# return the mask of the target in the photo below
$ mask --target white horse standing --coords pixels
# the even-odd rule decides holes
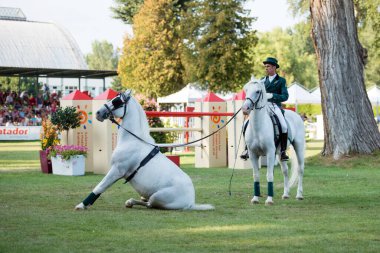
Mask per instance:
[[[132,186],[137,192],[141,196],[141,200],[130,199],[125,202],[125,207],[131,207],[135,204],[153,208],[164,209],[179,209],[202,210],[210,210],[215,208],[211,205],[207,204],[195,204],[195,191],[191,178],[164,155],[158,151],[158,146],[152,149],[154,140],[150,135],[146,115],[141,106],[131,95],[130,89],[125,92],[120,94],[97,111],[96,118],[100,121],[109,118],[117,117],[123,119],[118,134],[118,143],[112,155],[111,168],[107,174],[86,199],[74,208],[78,210],[87,208],[92,205],[95,201],[107,188],[120,179],[124,178],[129,181]]]
[[[249,115],[249,123],[245,135],[245,139],[248,149],[250,159],[253,166],[254,186],[254,196],[251,201],[255,204],[259,203],[260,191],[260,182],[259,165],[258,160],[260,156],[266,156],[267,160],[267,172],[268,194],[265,205],[273,205],[273,172],[276,155],[281,167],[284,177],[284,192],[282,196],[283,200],[289,198],[289,189],[295,182],[298,174],[298,185],[296,199],[303,200],[303,189],[302,185],[304,169],[305,133],[303,121],[297,113],[289,110],[285,110],[284,116],[289,125],[289,133],[292,134],[288,138],[295,151],[296,155],[291,157],[292,172],[291,183],[289,182],[287,161],[281,161],[279,155],[280,147],[276,150],[274,139],[274,135],[273,126],[268,111],[266,91],[262,81],[252,80],[243,87],[246,94],[246,99],[242,106],[242,110],[245,115]]]

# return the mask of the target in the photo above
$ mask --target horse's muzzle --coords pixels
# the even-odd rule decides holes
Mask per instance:
[[[242,108],[241,108],[244,116],[245,115],[249,115],[249,114],[251,110],[252,109],[248,107],[250,106],[248,106],[244,104],[243,104]]]
[[[103,114],[100,110],[96,112],[96,119],[101,122],[105,121],[103,120],[106,119],[108,117],[108,113],[107,112],[103,112]]]

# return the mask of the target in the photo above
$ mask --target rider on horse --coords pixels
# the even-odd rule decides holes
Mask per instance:
[[[288,161],[289,159],[288,155],[286,154],[286,150],[288,134],[287,124],[286,124],[282,109],[281,108],[281,103],[287,100],[289,96],[288,91],[286,85],[286,79],[277,75],[276,71],[279,67],[277,59],[272,57],[268,57],[263,63],[267,74],[262,80],[264,82],[267,94],[268,101],[268,105],[272,112],[276,114],[280,123],[282,132],[280,136],[281,158],[282,161]],[[247,147],[243,153],[240,157],[245,160],[249,158],[248,154]]]

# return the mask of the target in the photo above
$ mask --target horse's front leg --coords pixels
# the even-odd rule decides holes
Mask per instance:
[[[253,195],[254,195],[251,201],[252,204],[258,204],[259,202],[259,197],[261,196],[260,189],[260,179],[259,164],[258,159],[259,161],[259,156],[250,151],[249,150],[249,155],[253,168],[254,187]]]
[[[137,200],[132,198],[126,201],[125,203],[125,207],[127,208],[131,208],[135,205],[141,205],[149,208],[151,207],[151,203],[146,200],[146,199],[142,197],[141,200]]]
[[[267,192],[268,190],[268,196],[265,202],[265,205],[273,205],[274,201],[273,203],[274,190],[273,188],[274,174],[274,170],[275,156],[275,152],[269,152],[266,154],[267,158],[267,181],[268,187]]]
[[[116,166],[112,166],[112,168],[102,180],[93,190],[87,197],[87,198],[77,205],[75,207],[76,210],[81,210],[86,209],[91,206],[104,191],[114,183],[118,180],[124,176],[124,174],[118,170]]]

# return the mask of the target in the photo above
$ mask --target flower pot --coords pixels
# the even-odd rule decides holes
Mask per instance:
[[[85,158],[83,155],[79,155],[73,156],[68,160],[64,160],[60,155],[55,156],[57,157],[51,157],[52,163],[52,170],[53,174],[60,175],[78,176],[86,174],[85,173]]]
[[[41,150],[39,151],[40,157],[41,171],[44,173],[48,173],[46,174],[52,173],[52,163],[50,159],[48,159],[48,154],[46,150]]]

